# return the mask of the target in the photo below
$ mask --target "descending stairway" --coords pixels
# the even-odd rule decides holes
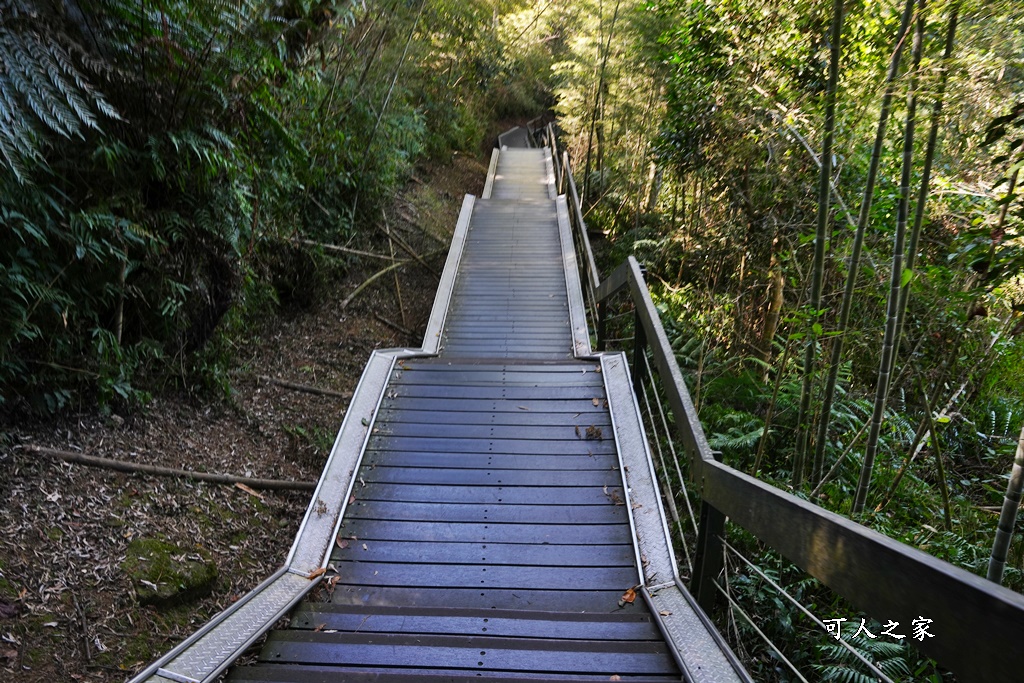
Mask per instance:
[[[620,607],[622,593],[640,583],[600,367],[591,361],[574,361],[565,278],[552,187],[543,150],[515,149],[499,155],[491,197],[475,202],[438,358],[402,361],[391,378],[347,513],[332,558],[340,579],[329,603],[304,603],[294,614],[290,629],[272,632],[256,666],[236,669],[232,681],[303,681],[343,674],[345,680],[392,678],[536,675],[607,680],[612,675],[674,681],[681,677],[671,653],[642,601]]]
[[[228,680],[257,682],[538,680],[749,681],[707,619],[680,586],[623,358],[618,354],[591,355],[563,199],[555,196],[550,156],[545,150],[505,147],[495,154],[483,198],[467,200],[425,342],[424,351],[373,354],[287,564],[268,586],[275,599],[257,595],[209,631],[198,635],[150,668],[156,681],[208,681],[267,627],[250,623],[246,609],[271,624],[299,600],[285,627],[271,631],[255,662],[233,668]],[[319,578],[326,563],[328,581],[312,594],[303,582]],[[505,144],[528,143],[526,135],[509,134]]]

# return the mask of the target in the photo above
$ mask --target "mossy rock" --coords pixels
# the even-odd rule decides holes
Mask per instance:
[[[218,577],[218,568],[205,550],[187,550],[158,539],[143,538],[132,541],[126,552],[126,557],[121,566],[123,571],[129,575],[140,604],[167,607],[193,601],[211,593]]]

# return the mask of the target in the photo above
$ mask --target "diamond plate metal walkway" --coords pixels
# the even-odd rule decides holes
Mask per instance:
[[[620,354],[591,355],[563,198],[556,197],[549,152],[505,147],[494,156],[483,199],[467,198],[422,351],[374,353],[286,567],[275,582],[327,583],[291,611],[287,627],[271,631],[255,662],[232,669],[228,680],[256,682],[537,680],[742,681],[749,679],[679,582],[624,360]],[[242,635],[222,634],[207,649],[228,661],[212,666],[184,648],[159,663],[149,680],[201,681],[218,674],[259,634],[250,629]],[[258,613],[271,624],[310,590],[303,584]],[[635,601],[621,601],[635,589]]]

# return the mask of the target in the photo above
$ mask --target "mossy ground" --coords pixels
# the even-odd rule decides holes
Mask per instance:
[[[164,607],[188,603],[210,594],[214,589],[218,576],[218,570],[208,551],[200,547],[185,549],[159,539],[151,538],[140,538],[131,542],[127,548],[125,560],[121,564],[121,568],[129,577],[140,604]]]

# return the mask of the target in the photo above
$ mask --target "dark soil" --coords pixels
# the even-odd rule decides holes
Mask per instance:
[[[0,452],[0,680],[32,683],[63,681],[124,681],[252,588],[283,563],[310,498],[306,492],[249,491],[236,487],[121,473],[58,462],[25,452],[24,446],[36,445],[140,463],[274,479],[317,481],[345,411],[347,400],[294,391],[259,379],[269,377],[340,392],[353,390],[373,347],[420,346],[438,280],[416,263],[398,270],[401,309],[393,276],[381,277],[342,311],[341,304],[382,262],[368,259],[349,261],[322,298],[303,311],[282,310],[249,338],[235,340],[230,400],[201,400],[173,393],[158,394],[142,411],[120,417],[84,412],[14,429],[10,447]],[[457,155],[450,164],[422,168],[387,213],[390,227],[424,255],[447,246],[465,193],[480,194],[487,161]],[[151,537],[215,561],[219,578],[211,596],[170,608],[141,606],[122,565],[131,542]],[[358,245],[378,253],[389,253],[386,238]],[[430,260],[434,270],[442,270],[443,253]],[[381,234],[377,226],[367,226],[367,232]]]

